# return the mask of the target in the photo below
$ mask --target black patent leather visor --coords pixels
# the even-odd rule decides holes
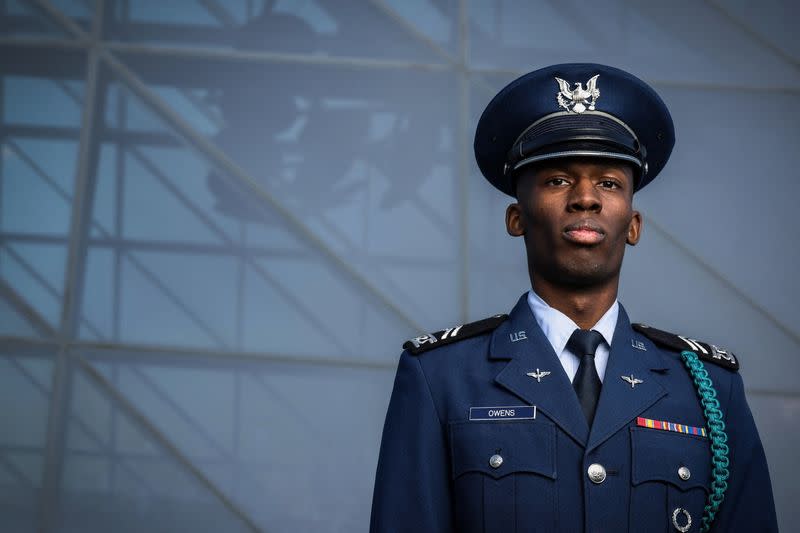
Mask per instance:
[[[630,128],[617,118],[605,113],[587,111],[582,114],[568,113],[555,113],[542,118],[524,131],[507,154],[505,175],[529,164],[550,159],[568,157],[596,157],[616,159],[632,163],[639,171],[636,177],[637,182],[647,171],[646,150]]]

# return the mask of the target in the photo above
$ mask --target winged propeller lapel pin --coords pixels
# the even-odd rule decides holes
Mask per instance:
[[[535,379],[540,383],[542,378],[543,378],[551,374],[551,372],[549,371],[540,371],[537,367],[536,372],[529,372],[525,374]]]
[[[571,112],[582,113],[587,110],[594,110],[596,102],[600,95],[600,91],[597,87],[597,80],[600,75],[595,75],[588,80],[585,90],[582,82],[577,82],[574,89],[570,89],[570,83],[563,79],[555,77],[560,89],[557,95],[557,99],[559,106]]]
[[[632,374],[629,376],[624,376],[626,375],[621,376],[621,380],[622,379],[631,385],[631,388],[635,388],[635,385],[642,383],[644,381],[637,378],[635,378]]]

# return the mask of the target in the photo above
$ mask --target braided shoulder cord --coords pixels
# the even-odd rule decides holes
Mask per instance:
[[[696,387],[708,426],[712,452],[712,478],[711,489],[702,519],[701,533],[708,533],[723,500],[728,486],[727,480],[729,476],[729,448],[726,443],[728,439],[722,413],[715,389],[702,362],[698,358],[697,354],[691,351],[682,351],[681,357],[691,376]]]

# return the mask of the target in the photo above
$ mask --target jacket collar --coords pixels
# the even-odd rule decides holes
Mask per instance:
[[[524,293],[504,323],[494,331],[490,345],[489,358],[495,360],[509,360],[508,364],[496,375],[495,382],[529,403],[551,419],[576,441],[587,449],[596,447],[629,421],[666,394],[656,372],[664,369],[663,361],[657,355],[635,348],[632,341],[634,337],[627,314],[621,304],[597,411],[591,431],[582,412],[572,385],[551,345],[536,322]],[[623,375],[643,381],[634,386],[622,379]]]

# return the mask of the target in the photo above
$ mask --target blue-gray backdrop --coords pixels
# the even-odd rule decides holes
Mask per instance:
[[[0,0],[0,530],[12,532],[295,531],[366,532],[380,432],[401,342],[409,336],[508,310],[528,285],[522,244],[504,234],[505,198],[481,180],[470,146],[477,116],[499,87],[526,71],[559,61],[596,61],[628,69],[654,85],[673,111],[678,136],[673,158],[660,178],[635,198],[646,219],[643,242],[626,256],[621,299],[634,319],[730,347],[740,356],[749,399],[768,454],[782,529],[792,530],[800,518],[795,467],[800,443],[800,344],[796,157],[800,143],[800,41],[796,38],[797,4],[790,0],[623,1],[323,0]]]

